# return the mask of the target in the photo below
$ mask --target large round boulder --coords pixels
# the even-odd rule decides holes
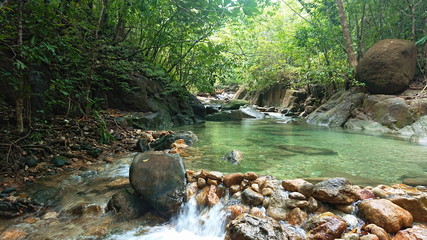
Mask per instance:
[[[363,58],[358,65],[356,69],[356,77],[358,81],[365,83],[369,92],[377,94],[394,94],[402,91],[408,87],[409,83],[415,75],[417,56],[417,52],[415,44],[413,42],[399,39],[386,39],[378,42],[371,47],[365,54]]]
[[[157,212],[166,217],[170,217],[177,212],[184,199],[186,182],[184,165],[182,159],[179,155],[153,151],[142,153],[140,153],[135,156],[131,165],[129,175],[131,185],[137,194],[143,197]]]

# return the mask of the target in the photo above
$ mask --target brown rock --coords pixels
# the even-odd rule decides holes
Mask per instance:
[[[243,180],[240,185],[242,190],[247,189],[245,188],[249,187],[249,182],[247,180]]]
[[[261,193],[261,191],[258,185],[259,184],[251,184],[251,188],[255,191],[259,193]]]
[[[391,239],[396,240],[426,240],[427,238],[427,228],[423,226],[415,226],[417,227],[410,228],[403,230],[400,231]]]
[[[223,182],[225,185],[225,186],[229,187],[233,185],[240,185],[244,178],[242,173],[233,173],[231,174],[225,175],[223,178]]]
[[[7,230],[3,232],[0,236],[0,240],[19,240],[24,239],[27,235],[23,230],[17,229],[7,229]]]
[[[352,186],[348,180],[344,178],[331,178],[324,181],[317,183],[314,187],[312,196],[317,199],[321,201],[326,203],[339,204],[349,204],[359,199],[359,197],[356,191]]]
[[[373,223],[385,229],[389,233],[394,233],[405,227],[412,227],[413,217],[409,212],[388,200],[382,199],[374,199],[372,200],[365,200],[359,204],[359,212],[369,223]]]
[[[391,239],[388,233],[382,228],[374,224],[369,224],[364,226],[363,225],[362,230],[363,230],[369,233],[373,234],[377,236],[379,240],[389,240]]]
[[[415,73],[417,57],[417,52],[415,44],[413,42],[399,39],[386,39],[378,42],[369,49],[357,66],[356,73],[357,80],[365,83],[368,90],[372,93],[381,94],[394,94],[407,88]]]
[[[228,206],[227,209],[230,213],[228,216],[229,219],[232,220],[244,213],[246,213],[250,210],[249,209],[247,206],[241,205],[230,205],[232,206]]]
[[[209,178],[213,180],[221,181],[223,177],[223,174],[220,172],[214,171],[210,171],[212,172],[206,172],[205,174],[207,179],[208,178]]]
[[[208,203],[208,195],[210,191],[210,187],[209,186],[205,186],[196,196],[196,199],[198,204],[204,206],[202,205],[207,205]]]
[[[266,204],[264,204],[267,209],[267,215],[279,221],[286,221],[289,210],[287,207],[286,202],[289,199],[286,192],[279,190],[275,191],[274,191],[272,195],[263,202]]]
[[[257,207],[253,207],[255,208],[251,208],[249,212],[249,214],[250,214],[257,217],[265,217],[265,215],[264,211],[263,211],[259,208]]]
[[[389,199],[390,200],[394,203],[398,205],[411,213],[413,217],[414,221],[419,222],[427,223],[427,195],[422,196],[406,197],[402,196]]]
[[[197,185],[199,189],[200,189],[204,188],[207,184],[205,179],[200,177],[200,178],[197,179]]]
[[[289,194],[289,198],[293,199],[302,200],[306,200],[306,198],[302,193],[296,192],[292,192]]]
[[[337,216],[330,212],[326,212],[321,214],[313,216],[309,219],[301,226],[307,233],[308,239],[333,239],[340,238],[341,234],[346,230],[347,226],[346,222],[341,218]]]
[[[298,192],[299,192],[306,196],[306,197],[310,197],[312,195],[314,187],[314,184],[308,182],[306,183],[305,183],[298,188]]]
[[[239,185],[233,185],[229,187],[231,195],[232,194],[233,194],[240,191],[241,190],[241,186]]]
[[[219,203],[220,200],[217,194],[216,193],[216,187],[215,185],[211,185],[209,188],[209,190],[207,198],[207,205],[212,206],[213,206]]]
[[[221,184],[215,187],[217,187],[216,195],[217,194],[219,198],[223,198],[226,194],[227,189],[226,188],[223,184]]]
[[[312,197],[309,197],[308,200],[308,204],[307,209],[306,207],[307,212],[312,213],[316,211],[319,207],[319,202],[318,204],[317,200]]]
[[[271,188],[263,188],[262,191],[262,195],[264,196],[268,196],[272,195],[273,191]]]
[[[361,237],[360,236],[360,240],[379,240],[378,236],[377,236],[374,234],[368,234],[366,235],[365,235]]]
[[[250,188],[246,188],[242,193],[242,200],[247,204],[253,206],[257,206],[261,205],[264,198],[263,195],[257,192],[256,192]]]
[[[288,220],[289,224],[295,225],[299,225],[307,219],[307,213],[306,213],[299,208],[293,208],[288,214]]]
[[[214,186],[218,185],[218,180],[214,180],[210,178],[208,178],[207,184],[210,185],[214,185]]]
[[[252,183],[258,184],[261,189],[265,188],[266,187],[267,179],[266,177],[261,177],[257,178],[258,179],[252,181]]]
[[[259,177],[258,176],[256,173],[252,172],[248,172],[244,174],[244,179],[251,181],[255,180]]]
[[[282,183],[283,188],[287,191],[289,191],[293,192],[298,191],[298,188],[304,184],[308,182],[303,179],[286,179],[288,180],[283,180]]]
[[[333,206],[338,210],[343,212],[349,214],[353,213],[354,210],[354,206],[352,204],[348,205],[341,204],[337,204]]]

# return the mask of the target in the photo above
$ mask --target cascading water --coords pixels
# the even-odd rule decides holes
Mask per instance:
[[[193,196],[189,201],[182,206],[181,210],[177,216],[171,219],[169,223],[165,225],[151,228],[152,229],[147,229],[147,227],[132,230],[128,232],[118,235],[114,235],[107,239],[124,240],[171,240],[169,239],[178,240],[186,240],[190,239],[195,240],[222,240],[225,236],[225,227],[227,216],[224,205],[220,203],[212,207],[204,207],[198,206],[196,199]]]

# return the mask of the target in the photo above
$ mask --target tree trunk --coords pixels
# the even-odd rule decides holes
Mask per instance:
[[[20,74],[18,77],[19,80],[18,85],[18,90],[16,98],[16,111],[17,131],[20,133],[24,132],[23,116],[24,104],[23,86],[24,82],[24,74]],[[20,49],[23,45],[23,0],[19,0],[18,15],[18,35],[17,44]]]
[[[356,59],[351,40],[349,28],[346,19],[345,12],[342,0],[336,0],[338,8],[339,16],[341,24],[343,34],[344,42],[345,40],[346,49],[348,60],[349,65],[354,69],[355,69],[358,63],[357,59]],[[345,84],[345,88],[347,91],[350,87],[350,82],[347,78],[344,83]]]

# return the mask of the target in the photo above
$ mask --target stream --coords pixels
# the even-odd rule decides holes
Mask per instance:
[[[341,129],[332,129],[307,125],[300,121],[289,121],[285,119],[247,119],[240,122],[207,122],[203,125],[185,126],[178,130],[192,130],[200,140],[188,151],[189,156],[184,158],[187,169],[198,170],[202,169],[220,171],[225,173],[254,171],[259,175],[272,175],[279,179],[300,178],[320,179],[339,176],[348,178],[353,184],[370,185],[399,183],[407,177],[427,178],[427,147],[398,139],[392,136],[375,136],[351,132]],[[225,233],[227,197],[213,208],[200,208],[193,197],[183,206],[179,214],[168,222],[158,216],[149,213],[137,219],[118,219],[114,214],[106,212],[105,208],[112,195],[121,189],[130,187],[128,180],[129,167],[134,154],[113,161],[111,164],[94,164],[84,169],[65,174],[55,175],[40,181],[19,192],[19,196],[29,196],[51,203],[49,207],[37,213],[25,215],[11,219],[0,219],[0,233],[23,233],[23,237],[17,239],[68,239],[72,240],[87,239],[105,239],[156,240],[169,239],[219,240],[224,238]],[[222,156],[233,149],[243,152],[244,158],[238,166],[220,160]]]

